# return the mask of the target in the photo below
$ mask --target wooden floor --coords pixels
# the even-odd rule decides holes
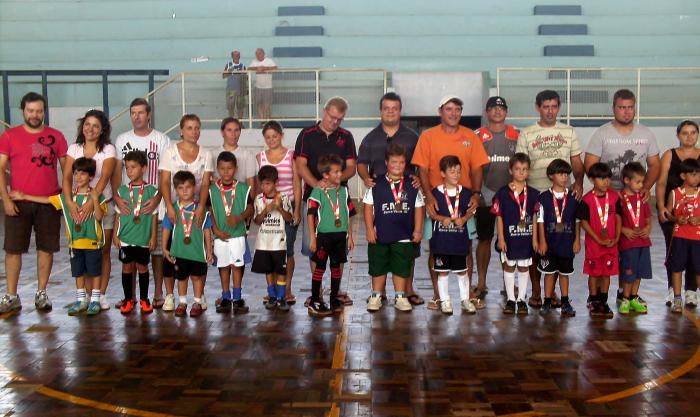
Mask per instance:
[[[660,230],[654,228],[654,280],[643,283],[641,294],[650,302],[650,314],[593,321],[585,311],[586,287],[579,256],[572,285],[573,304],[578,313],[574,319],[561,319],[557,313],[543,320],[533,309],[528,317],[505,317],[501,312],[501,270],[493,257],[488,276],[487,308],[474,316],[457,314],[448,317],[420,306],[411,313],[399,313],[390,306],[375,314],[366,312],[364,300],[368,293],[366,242],[361,231],[343,283],[356,302],[339,317],[312,320],[301,303],[311,290],[306,260],[298,254],[294,289],[299,301],[288,314],[266,311],[261,302],[265,289],[263,277],[247,272],[244,281],[244,294],[251,306],[250,314],[242,316],[219,315],[211,308],[198,318],[178,318],[162,312],[124,317],[114,308],[95,317],[67,317],[65,306],[73,300],[74,288],[65,250],[56,259],[49,289],[55,310],[45,315],[34,311],[35,267],[33,253],[24,257],[20,294],[25,306],[21,313],[0,320],[0,416],[12,416],[250,416],[698,416],[700,400],[700,322],[695,311],[673,316],[663,304],[666,284]],[[424,256],[417,262],[417,287],[426,300],[431,293]],[[115,259],[109,298],[115,302],[120,296],[119,264]],[[211,267],[206,293],[211,304],[219,292],[218,275]],[[451,289],[458,300],[456,281]]]

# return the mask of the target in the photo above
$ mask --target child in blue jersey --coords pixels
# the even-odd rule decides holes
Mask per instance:
[[[546,173],[552,183],[552,188],[540,194],[537,220],[539,240],[538,252],[541,256],[538,267],[539,271],[545,274],[545,301],[539,313],[544,316],[551,312],[555,283],[559,279],[561,294],[561,315],[565,317],[573,317],[576,313],[569,300],[569,276],[573,274],[574,270],[573,264],[574,256],[580,252],[580,226],[576,217],[578,203],[575,197],[567,187],[570,183],[571,165],[562,159],[556,159],[548,165]]]
[[[531,164],[529,156],[523,153],[516,153],[509,161],[509,171],[512,177],[512,181],[497,192],[493,199],[492,213],[497,216],[497,230],[498,234],[497,249],[500,253],[504,276],[504,282],[507,295],[507,301],[503,311],[507,314],[515,314],[517,309],[517,315],[528,315],[528,310],[525,299],[529,277],[529,269],[538,244],[536,221],[536,213],[538,206],[539,191],[527,185],[527,181]],[[516,267],[518,278],[518,295],[516,301],[515,292],[515,283]]]
[[[473,192],[459,185],[461,174],[461,165],[458,157],[451,155],[447,155],[440,160],[439,164],[444,183],[433,189],[432,193],[438,205],[437,215],[432,218],[432,236],[430,240],[430,248],[434,258],[434,270],[438,275],[438,289],[441,311],[445,314],[452,314],[453,310],[449,293],[449,272],[457,273],[462,310],[470,314],[476,313],[476,308],[469,298],[470,285],[467,270],[467,256],[471,249],[471,243],[466,224],[469,219],[474,216],[474,211],[467,209]]]

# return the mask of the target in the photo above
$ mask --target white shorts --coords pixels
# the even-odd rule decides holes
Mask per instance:
[[[528,267],[532,265],[532,258],[513,260],[508,259],[506,253],[501,251],[500,256],[502,265],[504,262],[507,266],[512,267],[516,266],[519,267]]]
[[[225,241],[218,239],[214,239],[214,255],[216,259],[215,264],[216,268],[222,268],[230,266],[242,267],[245,263],[246,241],[245,237],[236,237],[234,238],[230,238]]]

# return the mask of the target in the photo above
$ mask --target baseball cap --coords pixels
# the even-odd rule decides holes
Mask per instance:
[[[452,102],[459,105],[459,106],[463,106],[463,102],[460,98],[455,95],[446,95],[448,96],[444,96],[441,100],[438,108],[442,108],[446,103]]]
[[[508,108],[506,101],[502,97],[498,96],[493,96],[488,99],[486,105],[486,109],[489,109],[496,106],[500,106],[506,109]]]

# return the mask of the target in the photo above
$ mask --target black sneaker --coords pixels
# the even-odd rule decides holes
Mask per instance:
[[[333,313],[328,307],[326,303],[320,300],[311,300],[308,307],[308,315],[316,317],[323,317],[331,315]]]
[[[286,300],[282,298],[277,301],[277,309],[284,312],[288,312],[290,310],[290,306],[286,301]]]
[[[336,298],[332,298],[330,301],[330,310],[335,314],[337,314],[341,313],[344,309],[344,305],[341,300],[340,300]]]
[[[270,297],[265,305],[265,308],[268,310],[273,310],[277,308],[278,304],[277,298],[275,297]]]
[[[602,303],[598,301],[593,301],[591,302],[590,311],[590,315],[593,317],[605,317],[605,310]]]
[[[547,303],[545,302],[538,313],[542,316],[548,316],[551,312],[552,308],[551,303]]]
[[[574,317],[576,314],[576,312],[571,305],[569,301],[564,301],[566,302],[562,302],[561,311],[561,316],[566,317]]]
[[[526,302],[521,300],[517,302],[517,315],[528,315],[529,311],[528,312],[528,307]]]
[[[245,306],[245,301],[242,299],[238,300],[236,300],[232,302],[233,312],[235,314],[244,314],[249,312],[249,308],[246,304]]]
[[[221,299],[220,302],[215,305],[215,309],[217,313],[230,313],[232,309],[232,300],[228,299]]]
[[[613,312],[607,303],[602,303],[602,312],[604,317],[608,319],[612,319],[614,317],[614,313]]]
[[[507,301],[504,307],[503,312],[504,314],[511,315],[515,314],[516,305],[515,301],[509,300],[511,301]]]

